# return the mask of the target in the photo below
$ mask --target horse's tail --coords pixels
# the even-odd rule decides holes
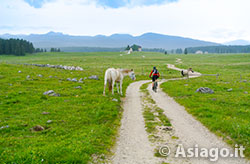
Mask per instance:
[[[184,75],[184,71],[182,69],[181,74],[183,77]]]

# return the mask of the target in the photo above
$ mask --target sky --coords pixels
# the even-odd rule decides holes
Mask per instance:
[[[250,23],[249,18],[250,12],[249,8],[250,4],[250,0],[0,0],[0,34],[10,33],[11,34],[29,34],[33,33],[40,34],[46,33],[50,31],[61,32],[65,34],[76,35],[110,35],[115,33],[128,34],[136,36],[149,32],[186,37],[220,43],[238,39],[250,40]]]

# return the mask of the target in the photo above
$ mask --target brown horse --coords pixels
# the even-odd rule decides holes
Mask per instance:
[[[193,68],[188,68],[190,69],[184,70],[181,71],[181,74],[184,78],[184,76],[188,76],[186,77],[189,78],[189,74],[190,72],[194,73],[195,72],[191,69]]]

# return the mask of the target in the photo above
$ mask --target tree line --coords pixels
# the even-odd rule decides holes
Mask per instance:
[[[193,47],[187,48],[186,52],[187,51],[189,53],[196,53],[198,51],[202,51],[204,54],[204,52],[211,53],[250,53],[250,45],[246,46],[214,46],[198,47]]]
[[[0,55],[12,55],[23,56],[27,53],[31,53],[35,52],[35,50],[32,43],[22,39],[0,39]]]

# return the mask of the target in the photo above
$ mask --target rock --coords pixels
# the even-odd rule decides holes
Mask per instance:
[[[81,86],[77,86],[77,87],[74,88],[76,89],[82,89],[82,87]]]
[[[173,128],[169,126],[158,126],[156,127],[158,130],[162,130],[169,131],[173,130]]]
[[[23,72],[19,70],[18,73],[22,73]]]
[[[157,112],[152,114],[155,116],[159,116],[159,113]]]
[[[246,91],[243,93],[248,94],[248,92]]]
[[[88,79],[99,80],[99,77],[97,75],[93,75],[87,78],[90,78]]]
[[[56,93],[51,93],[53,94],[49,94],[49,96],[60,97],[60,94]]]
[[[48,124],[54,122],[52,120],[48,120],[47,122]]]
[[[82,68],[78,66],[67,66],[59,65],[55,65],[45,64],[47,65],[43,64],[26,64],[28,63],[24,64],[25,65],[30,65],[40,67],[56,68],[59,69],[72,70],[76,70],[83,71],[83,68]]]
[[[53,78],[53,76],[49,76],[49,78]]]
[[[163,127],[162,130],[171,131],[173,128],[169,126],[165,126],[167,127]]]
[[[37,125],[32,128],[31,129],[31,130],[38,131],[43,131],[44,129],[45,128],[39,125]]]
[[[72,81],[71,78],[67,78],[67,81]]]
[[[188,84],[184,84],[184,86],[188,86]]]
[[[211,89],[206,87],[201,87],[197,89],[196,92],[204,93],[208,93],[212,94],[215,92]]]
[[[7,126],[2,126],[1,125],[0,130],[2,129],[9,128],[9,125],[5,125]]]
[[[81,83],[83,83],[83,78],[80,78],[78,82]]]
[[[29,79],[30,77],[30,75],[28,75],[27,74],[26,79]]]
[[[74,69],[76,70],[83,71],[83,68],[82,68],[78,66]]]
[[[112,101],[118,102],[118,99],[113,98]]]
[[[43,77],[43,75],[39,74],[38,75],[39,77]]]
[[[79,81],[75,78],[74,78],[70,81],[75,82]]]
[[[230,92],[234,89],[231,88],[226,91]]]
[[[50,112],[42,112],[43,115],[47,115],[51,113]]]
[[[55,92],[52,90],[50,90],[45,92],[44,91],[43,95],[49,95]]]
[[[13,86],[13,84],[9,83],[9,86]]]

